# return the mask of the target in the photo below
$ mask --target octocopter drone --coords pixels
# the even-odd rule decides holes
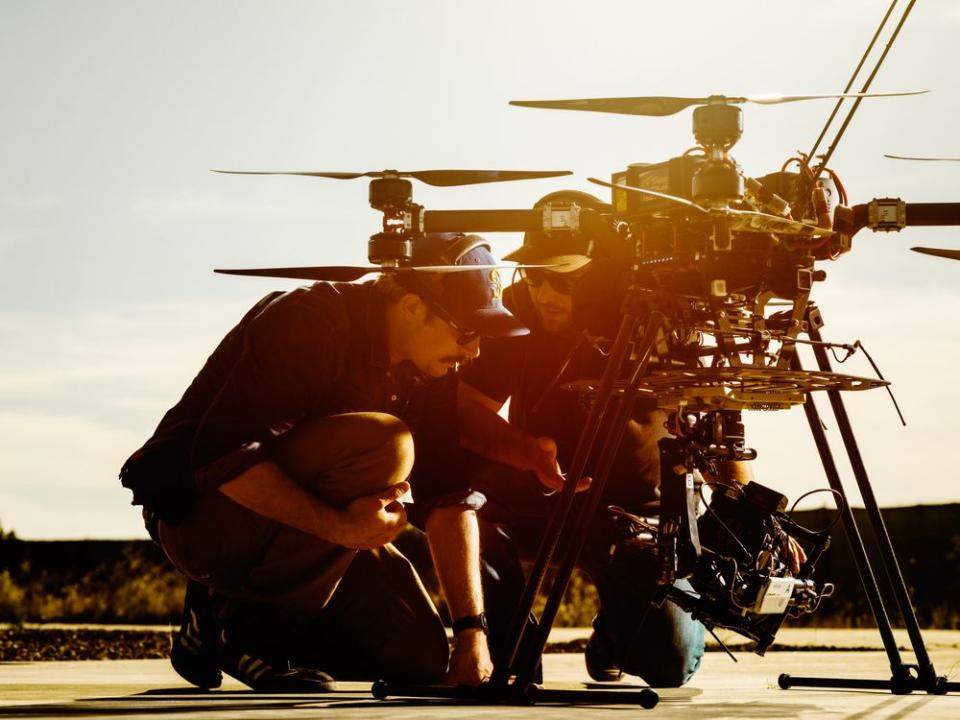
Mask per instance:
[[[370,273],[460,272],[478,267],[415,265],[415,245],[428,232],[525,232],[561,245],[585,247],[593,260],[574,294],[584,335],[609,357],[603,377],[574,379],[563,386],[587,397],[591,410],[567,478],[593,477],[592,488],[576,500],[572,481],[561,495],[516,615],[514,652],[508,667],[497,669],[484,698],[529,698],[539,658],[637,397],[653,397],[668,416],[669,437],[661,441],[661,500],[656,520],[636,519],[647,534],[660,566],[660,602],[672,600],[710,628],[727,627],[756,641],[756,652],[764,654],[785,618],[813,612],[834,587],[813,577],[815,565],[829,545],[829,532],[805,529],[791,519],[785,496],[754,482],[742,484],[725,476],[725,467],[757,457],[745,441],[741,411],[804,408],[849,537],[859,538],[810,393],[820,391],[829,395],[864,495],[876,507],[838,393],[888,386],[886,380],[834,373],[824,350],[856,351],[859,345],[828,343],[821,336],[822,317],[810,298],[815,283],[827,278],[821,264],[849,252],[859,230],[896,231],[915,225],[960,225],[960,203],[915,203],[887,197],[851,206],[843,184],[828,163],[836,142],[821,159],[813,151],[790,158],[779,169],[758,177],[748,176],[730,154],[743,133],[743,105],[788,103],[831,98],[840,101],[916,94],[865,92],[767,97],[638,97],[512,102],[517,106],[665,117],[693,106],[694,147],[663,162],[633,164],[593,183],[611,190],[611,203],[589,208],[560,199],[530,209],[428,210],[413,201],[413,178],[436,187],[565,176],[567,171],[450,170],[363,172],[245,172],[240,174],[286,174],[338,179],[370,178],[369,203],[383,215],[382,227],[368,241],[369,266],[304,267],[216,270],[223,273],[350,282]],[[947,688],[934,672],[915,628],[918,666],[902,664],[884,613],[881,628],[895,677],[878,685],[899,692],[922,686],[932,692]],[[560,567],[537,627],[526,622],[551,564]],[[882,604],[861,544],[853,550],[875,613]],[[790,573],[789,540],[804,544],[809,556],[798,573]],[[795,348],[810,344],[819,363],[816,371],[802,368]],[[380,696],[423,693],[381,683],[374,691]],[[958,251],[914,247],[927,253],[960,260]],[[633,699],[648,707],[656,703],[656,695],[646,690]],[[677,589],[677,578],[689,578],[694,592]],[[913,612],[904,588],[900,610]],[[702,494],[704,486],[714,489],[709,502]]]
[[[641,292],[649,310],[656,306],[672,318],[670,358],[649,376],[646,389],[656,392],[666,410],[775,409],[802,403],[805,392],[836,387],[846,390],[876,388],[882,381],[790,371],[790,360],[804,322],[813,283],[827,277],[816,263],[835,259],[852,248],[852,237],[861,230],[894,231],[910,225],[940,225],[958,222],[957,203],[908,203],[888,197],[850,207],[840,178],[828,167],[811,168],[809,155],[788,159],[781,170],[755,178],[747,176],[729,153],[743,133],[742,103],[775,104],[830,98],[843,100],[911,95],[917,92],[735,97],[643,97],[511,102],[517,106],[666,117],[693,106],[693,134],[697,144],[679,156],[657,164],[638,163],[613,173],[610,180],[588,179],[613,191],[610,207],[600,210],[561,200],[534,209],[428,210],[413,201],[413,179],[435,186],[452,186],[564,176],[568,171],[451,170],[355,172],[293,171],[289,172],[219,171],[237,174],[294,175],[339,179],[369,178],[369,204],[383,214],[382,228],[368,239],[369,266],[322,266],[216,270],[221,273],[350,282],[370,273],[458,272],[470,269],[455,265],[416,266],[413,259],[416,241],[428,232],[535,232],[561,243],[578,236],[590,246],[599,275],[604,263],[633,271],[595,284],[608,289],[622,285],[613,301],[618,302],[629,284]],[[958,251],[915,248],[931,254],[954,258]],[[599,318],[586,318],[584,324],[602,326]]]

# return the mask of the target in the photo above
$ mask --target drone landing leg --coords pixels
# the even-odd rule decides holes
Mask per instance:
[[[546,645],[547,639],[575,565],[587,540],[590,524],[597,511],[607,481],[628,423],[632,414],[635,399],[649,362],[651,352],[664,318],[659,312],[653,312],[643,335],[643,344],[635,351],[639,361],[634,364],[622,395],[616,406],[616,412],[603,429],[603,440],[591,487],[584,494],[578,514],[570,519],[564,527],[569,529],[571,534],[563,549],[554,581],[542,612],[540,625],[526,643],[514,669],[518,683],[525,684],[532,681],[536,667]],[[614,702],[624,702],[622,697]]]
[[[575,504],[574,482],[570,482],[564,487],[552,514],[515,616],[511,634],[514,639],[510,658],[506,666],[498,667],[491,679],[491,685],[500,691],[506,691],[512,676],[516,676],[515,687],[533,680],[532,668],[523,679],[519,668],[537,661],[530,658],[530,648],[537,644],[541,629],[527,621],[534,603],[542,588],[545,577],[567,524],[575,523],[583,504]],[[595,446],[604,420],[615,404],[614,386],[622,363],[638,325],[637,317],[624,316],[599,387],[599,391],[578,442],[568,476],[571,480],[582,476]],[[549,633],[549,627],[543,632]]]
[[[800,677],[782,674],[779,679],[780,688],[811,687],[869,689],[886,689],[895,694],[906,694],[918,689],[935,695],[960,690],[960,683],[948,683],[944,677],[938,677],[928,655],[902,575],[860,455],[848,416],[838,391],[827,391],[867,511],[869,520],[880,547],[881,559],[896,596],[918,664],[910,666],[902,661],[892,630],[889,618],[852,511],[849,506],[820,418],[812,397],[808,394],[804,409],[830,485],[843,499],[841,517],[859,575],[889,659],[892,675],[889,680],[846,678]],[[830,372],[830,364],[822,345],[815,345],[814,349],[819,369]],[[820,332],[811,325],[810,338],[818,343],[821,339]],[[799,359],[795,357],[792,365],[801,370]]]
[[[808,393],[804,407],[804,411],[826,474],[830,487],[841,495],[843,500],[840,504],[841,521],[844,527],[859,577],[878,627],[894,678],[904,674],[905,670],[884,604],[858,528],[841,482],[837,467],[812,396]],[[785,689],[794,686],[883,688],[888,689],[891,681],[842,681],[823,678],[797,678],[781,674],[779,684]],[[802,370],[799,359],[795,356],[792,362],[794,369]]]

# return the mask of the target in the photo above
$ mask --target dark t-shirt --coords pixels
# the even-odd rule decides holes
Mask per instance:
[[[456,491],[443,468],[460,460],[455,405],[455,379],[451,376],[435,381],[426,380],[408,361],[391,365],[387,346],[385,301],[372,284],[318,283],[285,293],[272,293],[256,304],[220,343],[178,403],[166,413],[151,439],[127,462],[124,484],[134,490],[134,504],[141,504],[173,522],[186,512],[196,494],[228,480],[257,463],[270,458],[270,442],[306,416],[368,411],[386,412],[402,419],[414,434],[416,461],[412,481],[417,500]]]
[[[558,460],[563,470],[569,469],[582,430],[589,413],[589,398],[575,391],[561,389],[563,385],[579,379],[598,379],[602,375],[606,360],[599,350],[586,342],[575,348],[578,339],[561,337],[544,331],[524,285],[516,284],[507,288],[504,294],[504,304],[532,330],[528,336],[483,340],[479,357],[460,372],[461,381],[500,403],[510,399],[509,421],[531,435],[552,437],[558,445]],[[659,481],[659,459],[656,441],[667,434],[663,428],[664,416],[650,401],[638,400],[633,420],[629,423],[603,495],[606,503],[633,505],[656,498]]]

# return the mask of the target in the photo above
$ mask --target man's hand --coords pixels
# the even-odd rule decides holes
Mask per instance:
[[[451,656],[450,667],[443,681],[446,685],[477,687],[492,674],[493,666],[489,652],[486,634],[478,629],[469,629],[456,634],[456,644]]]
[[[557,460],[557,447],[555,441],[548,437],[529,438],[527,453],[529,464],[529,469],[534,472],[541,484],[545,487],[554,492],[562,490],[566,481]],[[578,483],[577,492],[581,492],[590,487],[591,478],[584,477]]]
[[[407,518],[405,510],[399,498],[410,490],[409,483],[404,481],[396,484],[385,490],[375,494],[355,499],[343,510],[338,513],[336,525],[329,534],[330,541],[348,548],[359,549],[374,549],[392,541],[401,530],[406,526]]]
[[[790,565],[791,573],[795,576],[799,573],[800,567],[807,559],[804,549],[793,537],[787,536],[786,557]]]

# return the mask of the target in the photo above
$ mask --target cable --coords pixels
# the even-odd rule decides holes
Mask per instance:
[[[854,346],[862,350],[876,373],[879,379],[885,381],[885,379],[878,367],[859,339],[854,344]],[[905,420],[898,404],[888,383],[885,387],[897,412],[903,426],[907,426]]]
[[[707,511],[715,518],[718,523],[733,539],[739,546],[746,556],[749,558],[753,557],[736,534],[724,523],[715,510],[713,510],[707,502],[703,494],[703,485],[711,486],[715,485],[719,486],[728,487],[722,483],[714,481],[714,482],[704,480],[698,489],[698,493]],[[736,560],[733,561],[736,566]]]
[[[838,491],[831,488],[818,488],[800,495],[795,501],[787,513],[788,519],[793,522],[792,516],[798,504],[804,499],[815,494],[823,492],[828,492],[834,495],[836,502],[838,512],[832,523],[825,529],[828,533],[835,527],[846,507],[846,503],[842,494]]]
[[[848,196],[844,185],[835,171],[827,167],[825,170],[834,182],[838,191],[840,204],[847,205],[848,200]]]
[[[724,559],[729,560],[733,565],[733,573],[731,577],[732,581],[729,587],[729,597],[732,605],[738,609],[745,611],[749,609],[738,602],[734,595],[734,588],[739,576],[739,567],[737,561],[733,558],[728,558],[724,557]]]
[[[587,334],[584,332],[578,339],[576,343],[572,346],[559,369],[543,392],[533,405],[530,412],[534,414],[538,413],[543,403],[551,392],[555,389],[564,373],[566,372],[575,355],[584,344],[587,339]]]
[[[832,345],[828,347],[835,361],[839,364],[843,364],[852,357],[856,350],[855,346],[844,345],[842,346],[838,345]],[[846,355],[842,358],[838,357],[837,350],[838,348],[846,350]]]

